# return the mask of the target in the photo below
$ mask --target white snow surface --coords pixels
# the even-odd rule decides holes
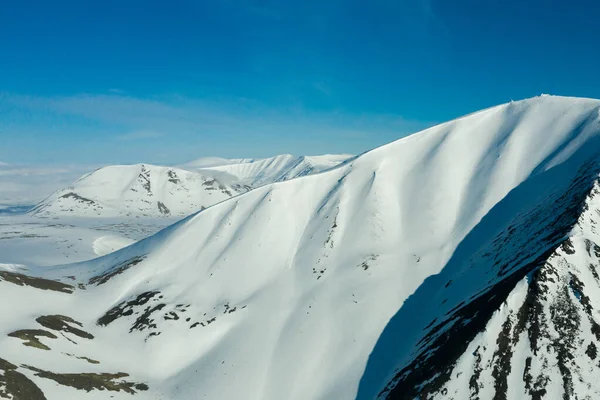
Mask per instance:
[[[477,335],[452,369],[451,377],[437,396],[431,398],[472,398],[474,390],[479,398],[494,398],[500,386],[492,374],[505,368],[510,372],[506,378],[506,399],[532,398],[532,392],[545,399],[584,398],[600,398],[600,383],[597,378],[598,367],[596,343],[600,340],[597,322],[597,308],[600,303],[600,281],[596,267],[600,264],[600,235],[597,228],[600,223],[600,182],[598,178],[591,192],[586,199],[586,204],[567,240],[547,257],[539,268],[520,281],[488,322],[485,330]],[[498,361],[505,354],[505,361]]]
[[[177,221],[174,217],[167,218],[163,217],[123,218],[125,217],[106,218],[71,217],[67,216],[47,218],[39,218],[21,212],[14,214],[4,215],[0,214],[0,263],[6,263],[41,266],[48,266],[83,261],[120,249],[148,236]]]
[[[105,166],[85,175],[66,188],[62,188],[38,204],[31,214],[43,217],[70,216],[88,217],[145,216],[185,216],[261,185],[290,179],[327,170],[350,158],[350,155],[300,156],[282,155],[264,159],[227,159],[215,157],[205,157],[180,166],[181,168],[159,166],[146,164]]]
[[[207,162],[203,167],[199,167],[201,172],[208,174],[217,174],[213,176],[233,179],[237,183],[241,185],[246,185],[254,188],[265,184],[287,180],[323,171],[336,166],[345,161],[349,160],[353,156],[344,154],[340,155],[300,156],[295,156],[288,154],[284,154],[273,157],[262,159],[254,159],[226,160],[230,162],[215,163],[210,166]]]
[[[196,169],[229,165],[243,163],[250,163],[256,160],[251,158],[235,159],[230,159],[218,157],[203,157],[186,163],[179,166],[180,168],[187,169]]]
[[[138,399],[354,399],[370,353],[391,317],[428,276],[439,273],[463,239],[489,211],[513,189],[568,160],[576,169],[592,154],[600,154],[600,100],[545,96],[498,106],[426,130],[353,158],[321,173],[263,186],[216,204],[120,251],[86,262],[45,268],[28,266],[28,273],[86,286],[69,294],[0,282],[0,356],[16,365],[29,365],[55,372],[127,372],[129,380],[148,383],[149,389],[133,395]],[[92,340],[75,338],[68,333],[55,339],[41,338],[51,351],[21,346],[21,339],[5,336],[16,329],[35,329],[37,315],[66,315],[82,323],[82,328],[95,336]],[[108,208],[115,206],[109,199],[122,197],[134,186],[133,197],[144,192],[135,184],[142,168],[137,166],[118,174],[125,186],[98,185],[97,181],[113,182],[116,170],[106,169],[89,187],[84,177],[76,184],[78,194]],[[106,392],[82,392],[36,375],[21,366],[18,370],[32,379],[50,400],[69,398],[106,398]],[[147,305],[130,306],[134,313],[125,314],[104,326],[96,322],[111,309],[146,292],[157,292]],[[258,185],[268,175],[252,174],[253,163],[214,167]],[[279,168],[293,159],[286,156],[269,161],[276,170],[299,176],[313,162],[305,158],[292,169]],[[142,330],[135,329],[136,320],[152,307],[151,322]],[[164,178],[151,198],[168,199]],[[109,273],[111,278],[100,285],[90,278]],[[101,363],[91,364],[65,354],[89,357]],[[377,385],[364,389],[374,397],[382,387]],[[165,202],[171,211],[179,212],[176,202]],[[128,393],[114,392],[115,398],[133,398]],[[381,371],[381,380],[393,372]]]
[[[135,165],[117,165],[104,167],[82,177],[71,186],[56,192],[37,205],[32,211],[33,215],[49,217],[64,215],[91,217],[106,217],[139,215],[152,216],[169,216],[173,215],[184,216],[229,198],[247,190],[227,185],[212,177],[198,173],[175,168],[141,164]]]
[[[101,256],[111,253],[120,249],[128,246],[134,243],[135,241],[130,239],[119,236],[113,235],[105,235],[107,236],[102,236],[94,240],[93,249],[96,255]]]

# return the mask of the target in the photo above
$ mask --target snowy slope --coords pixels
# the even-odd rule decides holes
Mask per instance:
[[[374,398],[382,382],[389,382],[378,397],[395,399],[414,398],[442,399],[482,398],[514,399],[529,398],[597,398],[600,394],[600,387],[593,377],[599,368],[593,352],[600,337],[597,309],[600,305],[600,289],[596,271],[598,260],[595,250],[600,242],[596,227],[600,220],[600,165],[597,157],[582,165],[570,160],[525,182],[494,207],[460,245],[439,275],[428,278],[406,302],[389,323],[370,357],[358,398]],[[382,369],[391,372],[394,365],[393,375],[381,376]],[[406,325],[414,328],[407,332]]]
[[[199,167],[201,172],[208,174],[216,174],[215,176],[225,179],[229,178],[241,185],[246,185],[254,188],[265,184],[287,180],[323,171],[336,166],[352,157],[348,155],[297,156],[285,154],[265,159],[255,159],[225,160],[220,163],[213,161],[212,165],[208,162],[199,162],[195,165],[204,165],[203,167]]]
[[[221,166],[244,163],[250,163],[255,161],[255,159],[248,158],[242,159],[229,159],[218,157],[204,157],[197,159],[181,165],[178,167],[185,169],[197,169],[214,167]]]
[[[0,370],[0,394],[4,382],[18,381],[39,398],[106,398],[107,390],[117,398],[164,399],[341,399],[386,397],[401,398],[430,395],[439,398],[466,398],[464,379],[497,352],[516,366],[530,367],[522,384],[520,369],[510,373],[487,366],[472,379],[481,399],[502,391],[506,376],[508,398],[522,398],[527,380],[534,386],[543,384],[545,367],[550,377],[547,392],[560,397],[570,381],[579,398],[594,397],[597,389],[592,374],[597,366],[584,358],[582,346],[574,349],[557,339],[563,333],[553,328],[564,315],[580,317],[564,337],[589,345],[600,304],[590,263],[597,263],[595,219],[600,212],[594,186],[600,170],[600,100],[541,97],[495,107],[430,129],[376,149],[328,171],[261,187],[208,208],[134,245],[92,261],[49,268],[23,267],[0,274]],[[531,345],[524,336],[529,326],[497,328],[520,317],[530,282],[538,282],[548,290],[543,308],[532,306],[531,321],[545,314],[549,328],[537,335],[547,341],[559,341],[562,345],[536,352],[546,341]],[[570,365],[571,379],[565,377],[563,359]],[[576,265],[571,278],[567,263]],[[549,274],[560,277],[547,284]]]
[[[214,178],[199,173],[173,168],[141,164],[136,165],[121,165],[104,167],[82,177],[70,187],[57,191],[37,205],[32,211],[33,215],[42,216],[70,215],[87,216],[148,215],[154,216],[186,215],[234,196],[247,190],[233,185],[227,185]]]

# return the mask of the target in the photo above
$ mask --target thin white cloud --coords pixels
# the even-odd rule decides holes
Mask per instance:
[[[322,82],[314,82],[313,85],[314,88],[318,91],[326,95],[327,96],[331,96],[332,92],[330,87],[324,83]]]
[[[121,138],[139,139],[146,138],[155,138],[161,135],[193,134],[250,135],[275,135],[298,134],[313,136],[326,135],[333,138],[359,133],[366,136],[384,133],[396,133],[399,137],[432,124],[426,122],[407,120],[400,115],[378,114],[366,114],[357,115],[340,112],[311,112],[299,109],[276,110],[248,100],[241,100],[234,102],[214,102],[194,100],[178,96],[158,99],[144,99],[118,95],[87,95],[64,97],[41,97],[5,95],[4,100],[28,109],[76,116],[110,125],[122,130]],[[326,87],[319,89],[326,92]]]
[[[57,121],[70,121],[68,117],[93,122],[95,131],[85,131],[86,124],[74,128],[81,137],[98,140],[96,132],[111,132],[101,134],[102,141],[136,141],[136,154],[123,153],[123,160],[137,157],[142,144],[155,143],[145,154],[143,162],[174,163],[202,156],[209,152],[215,155],[233,158],[244,157],[265,157],[280,153],[312,154],[326,152],[360,152],[424,128],[432,124],[403,119],[400,115],[365,114],[355,115],[342,112],[310,112],[300,109],[273,109],[248,100],[240,100],[233,102],[211,102],[194,100],[178,96],[152,99],[143,99],[122,95],[81,95],[61,97],[40,97],[15,95],[0,93],[0,110],[4,104],[24,110],[26,115],[53,115]],[[3,165],[0,169],[0,204],[34,204],[56,190],[68,186],[83,174],[92,170],[94,166],[37,166]],[[27,125],[12,125],[10,134],[28,133]],[[37,135],[52,133],[43,133],[37,125],[29,130]],[[126,149],[135,146],[112,146],[117,150]],[[94,158],[101,161],[111,154]],[[103,151],[111,148],[108,144]]]
[[[35,204],[57,190],[67,187],[84,174],[93,171],[98,166],[74,165],[62,166],[58,167],[54,166],[33,166],[21,165],[9,166],[5,165],[0,170],[0,205],[31,205]]]
[[[0,93],[0,110],[6,103],[11,108],[20,110],[21,120],[10,118],[9,124],[11,137],[23,136],[34,142],[38,137],[48,141],[56,134],[58,140],[49,142],[61,154],[60,158],[77,162],[114,162],[118,163],[139,162],[175,164],[203,156],[216,156],[232,158],[266,157],[284,153],[303,155],[322,153],[360,153],[428,127],[431,123],[408,120],[399,115],[389,114],[352,114],[341,111],[318,112],[297,108],[272,108],[248,99],[239,99],[235,101],[203,101],[177,96],[142,99],[124,95],[92,95],[88,94],[58,97],[42,97],[5,94]],[[29,154],[27,144],[21,144],[28,163],[38,159],[58,161],[56,152],[47,154],[34,146]],[[36,124],[29,125],[29,116],[40,117]],[[89,157],[82,156],[89,151]]]
[[[134,131],[129,133],[128,133],[118,136],[118,139],[123,140],[136,140],[155,139],[163,137],[164,135],[163,133],[154,131]]]

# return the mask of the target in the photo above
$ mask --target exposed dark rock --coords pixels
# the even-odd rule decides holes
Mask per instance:
[[[597,357],[597,348],[594,342],[590,342],[586,350],[586,354],[593,360]]]
[[[97,324],[101,326],[105,326],[111,323],[117,319],[126,316],[136,315],[136,318],[129,330],[129,334],[136,330],[141,331],[157,329],[157,325],[154,320],[154,314],[163,309],[167,304],[161,303],[153,305],[146,305],[150,300],[157,302],[162,296],[157,290],[150,292],[145,292],[137,295],[134,299],[122,302],[108,311],[101,317],[97,320]],[[157,336],[161,332],[149,332],[146,340],[153,336]],[[175,318],[170,314],[166,314],[171,317],[164,319],[179,319],[179,317]]]
[[[122,273],[128,269],[142,262],[145,258],[145,256],[137,256],[125,261],[110,269],[102,274],[93,277],[89,280],[88,284],[92,284],[101,285],[107,282],[113,277]]]
[[[57,336],[50,332],[43,330],[24,329],[26,330],[19,330],[8,334],[9,337],[13,337],[18,338],[24,341],[23,345],[40,349],[45,350],[51,350],[48,346],[44,344],[40,341],[39,337],[44,337],[52,339],[57,339]]]
[[[134,308],[142,306],[149,302],[153,298],[161,292],[157,291],[148,291],[150,292],[145,292],[138,295],[132,300],[122,302],[117,305],[109,310],[101,317],[97,321],[97,325],[104,326],[108,325],[118,318],[124,316],[128,316],[133,314]]]
[[[28,286],[44,290],[48,290],[65,293],[72,293],[76,289],[72,286],[58,281],[24,275],[24,274],[6,271],[0,271],[0,282],[3,281],[15,284],[21,286]]]
[[[181,182],[177,175],[175,171],[171,170],[169,170],[168,169],[167,174],[169,178],[168,181],[174,184],[178,184],[181,183]]]
[[[69,193],[63,195],[58,198],[63,198],[67,199],[69,198],[73,199],[78,202],[85,204],[92,205],[96,205],[98,204],[94,201],[90,199],[81,196],[73,192],[69,192]]]
[[[149,195],[152,195],[150,177],[150,171],[146,170],[145,166],[143,164],[141,168],[141,172],[138,176],[138,180]]]
[[[0,398],[4,398],[16,400],[47,400],[41,389],[36,384],[23,374],[17,371],[17,366],[1,358],[0,359],[0,387]]]
[[[568,189],[557,194],[555,198],[550,197],[525,215],[521,215],[492,241],[488,251],[482,252],[480,265],[489,265],[490,272],[497,272],[497,278],[491,278],[490,286],[481,288],[473,297],[466,295],[469,301],[459,301],[446,315],[445,319],[432,326],[418,344],[414,359],[399,370],[379,396],[390,399],[425,399],[442,393],[456,363],[479,332],[483,331],[494,312],[498,310],[519,281],[531,274],[526,298],[520,309],[506,318],[501,332],[496,341],[492,369],[495,385],[494,400],[507,399],[507,378],[510,373],[512,354],[522,332],[526,331],[530,341],[533,354],[538,353],[539,339],[550,340],[557,356],[567,400],[573,391],[571,354],[575,345],[574,334],[580,330],[577,308],[569,296],[570,291],[589,315],[590,308],[589,299],[585,294],[583,284],[573,273],[564,277],[564,284],[554,268],[546,261],[553,257],[575,254],[575,247],[567,234],[577,222],[594,181],[597,168],[585,166],[573,181]],[[524,380],[532,399],[541,399],[545,394],[549,377],[545,376],[543,370],[537,377],[531,376],[531,361],[526,361],[529,366],[524,373]],[[543,304],[549,301],[545,294],[549,285],[560,285],[559,296],[552,296],[557,300],[550,303],[550,319],[546,318]],[[478,372],[470,380],[471,397],[478,398]],[[549,336],[547,327],[549,323],[555,327],[566,340],[561,341]],[[600,326],[590,317],[593,329],[600,331]],[[481,362],[479,356],[475,354],[475,363]],[[446,277],[446,285],[451,281]]]
[[[94,336],[89,333],[82,330],[71,325],[77,325],[81,327],[83,326],[80,322],[76,321],[69,317],[61,315],[48,315],[39,317],[36,320],[39,324],[49,329],[57,331],[61,331],[66,333],[70,333],[82,338],[89,339],[94,339]]]
[[[178,320],[179,318],[179,316],[174,312],[172,311],[168,313],[163,317],[166,320]]]
[[[479,379],[482,371],[480,347],[475,350],[475,359],[474,372],[469,381],[470,393],[470,397],[472,400],[479,399],[479,389],[480,391],[479,383]]]
[[[495,362],[493,367],[492,374],[495,380],[494,384],[495,388],[495,392],[493,400],[506,400],[508,385],[507,378],[510,373],[511,366],[510,361],[512,354],[512,344],[514,340],[512,336],[512,322],[510,317],[505,320],[496,343],[497,349],[494,355]]]
[[[78,356],[68,353],[63,353],[66,354],[68,356],[76,358],[82,360],[84,360],[91,364],[99,364],[100,362],[96,360],[94,360],[84,356]]]
[[[66,374],[47,371],[31,366],[23,366],[35,372],[36,376],[43,378],[52,380],[61,385],[72,387],[78,390],[89,392],[93,390],[104,390],[118,392],[122,391],[131,394],[137,393],[135,389],[141,391],[148,390],[147,384],[126,381],[121,379],[130,376],[126,373],[121,372],[117,373],[70,373]]]
[[[157,203],[158,208],[160,213],[164,215],[168,215],[170,214],[170,210],[167,208],[165,204],[159,201]]]
[[[153,307],[147,307],[144,311],[136,320],[130,329],[130,334],[135,330],[142,331],[146,329],[153,329],[158,328],[154,321],[151,317],[155,312],[159,311],[167,305],[163,304],[159,304]]]
[[[575,252],[575,250],[572,243],[570,239],[567,239],[562,243],[561,248],[566,254],[574,254]]]

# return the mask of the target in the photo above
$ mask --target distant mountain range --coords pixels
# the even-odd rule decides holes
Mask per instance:
[[[346,160],[323,172],[281,181],[282,177],[304,175],[305,167],[289,170],[295,173],[244,174],[256,160],[222,171],[227,165],[201,165],[259,185],[265,175],[279,179],[212,205],[135,244],[91,261],[51,267],[15,266],[0,269],[0,372],[0,396],[41,400],[79,398],[304,400],[311,399],[600,399],[599,363],[600,317],[600,100],[543,96],[487,109],[437,126]],[[114,171],[101,176],[126,182],[101,194],[108,198],[148,200],[148,209],[159,209],[157,201],[176,189],[173,180],[207,182],[204,172],[186,177],[178,169],[131,166],[126,175]],[[213,183],[215,197],[234,195],[232,183]],[[59,192],[65,201],[82,201],[67,192]],[[89,200],[94,197],[80,189],[72,192]],[[173,211],[176,203],[163,203]],[[94,187],[104,180],[94,177]]]
[[[142,164],[137,165],[124,165],[103,167],[79,179],[70,187],[57,191],[37,205],[30,213],[39,216],[72,215],[83,216],[152,215],[158,216],[183,215],[202,209],[238,194],[247,190],[237,186],[227,185],[214,178],[197,173],[174,168]]]
[[[198,170],[156,166],[147,164],[107,166],[85,175],[68,187],[57,191],[34,207],[31,213],[36,216],[45,217],[65,215],[93,217],[120,216],[184,216],[212,205],[267,183],[277,182],[321,171],[335,166],[350,156],[337,156],[295,157],[288,154],[272,158],[255,160],[249,159],[229,160],[218,158],[206,158],[197,160],[183,166],[189,169],[201,166]]]

